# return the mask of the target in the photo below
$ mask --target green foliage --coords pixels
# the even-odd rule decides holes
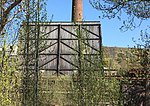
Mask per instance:
[[[53,95],[53,91],[52,91],[54,83],[54,79],[53,81],[52,78],[50,76],[46,76],[41,73],[39,75],[39,95],[38,93],[39,97],[39,105],[42,106],[48,106],[52,103]]]
[[[39,82],[41,83],[39,89],[40,87],[39,92],[39,98],[40,106],[47,106],[56,105],[63,106],[69,104],[70,104],[70,99],[69,101],[68,96],[71,92],[70,87],[70,83],[72,83],[72,79],[71,76],[65,75],[66,76],[61,75],[63,76],[57,76],[48,74],[48,72],[46,73],[49,75],[47,75],[43,73],[40,74],[41,78],[39,78]]]
[[[19,42],[21,46],[20,67],[23,75],[22,84],[23,93],[22,97],[22,101],[23,105],[28,106],[34,106],[46,104],[42,103],[44,102],[48,102],[47,99],[49,99],[49,94],[47,95],[45,95],[42,87],[41,86],[41,81],[42,76],[40,76],[39,63],[39,53],[44,49],[42,48],[46,48],[45,46],[46,42],[41,40],[41,35],[43,39],[43,33],[45,33],[46,29],[47,28],[42,29],[40,25],[40,22],[45,22],[46,20],[45,1],[46,0],[36,0],[38,1],[32,0],[27,0],[25,3],[25,8],[24,20],[22,26],[20,30],[19,37]],[[32,55],[27,55],[30,54]],[[41,101],[43,100],[43,102]]]
[[[80,106],[96,106],[100,105],[101,106],[105,106],[107,104],[115,106],[121,104],[122,101],[120,97],[121,94],[120,89],[120,82],[116,78],[106,77],[104,76],[100,70],[99,71],[95,71],[95,67],[94,66],[92,67],[88,65],[85,61],[83,62],[82,60],[82,69],[80,75],[74,76],[75,78],[75,82],[73,82],[72,87],[72,89],[73,93],[71,97],[70,97],[73,101],[74,106],[76,106],[78,104]],[[99,62],[98,64],[100,64]]]
[[[77,49],[79,50],[79,58],[75,58],[74,62],[79,65],[79,69],[74,73],[73,78],[73,83],[71,83],[71,86],[72,92],[69,96],[69,97],[72,101],[72,106],[77,106],[75,105],[82,106],[96,106],[100,105],[101,106],[110,105],[114,106],[118,105],[122,105],[120,97],[120,83],[117,79],[109,77],[105,77],[104,74],[103,63],[101,50],[100,52],[96,52],[94,56],[89,54],[91,53],[89,52],[84,52],[89,49],[88,48],[85,44],[85,42],[89,44],[89,42],[85,40],[83,40],[83,38],[87,38],[89,37],[86,31],[79,31],[77,28],[77,33],[79,41]]]
[[[124,87],[124,100],[126,104],[127,105],[131,105],[135,106],[142,105],[142,104],[146,106],[150,105],[149,103],[150,103],[149,95],[148,95],[150,91],[149,90],[150,85],[149,81],[150,75],[150,68],[149,70],[150,62],[150,55],[149,46],[150,42],[149,38],[150,36],[145,34],[144,36],[141,36],[140,40],[139,38],[140,43],[137,43],[137,41],[134,42],[137,44],[134,48],[130,48],[128,52],[128,55],[124,57],[127,58],[128,62],[128,70],[126,70],[126,75],[124,78],[125,80],[125,77],[129,77],[128,80],[123,81],[122,87],[123,85]]]
[[[20,100],[20,94],[19,92],[21,80],[21,73],[19,73],[17,69],[18,65],[18,58],[16,57],[10,57],[9,53],[7,52],[8,48],[7,48],[5,43],[4,42],[3,50],[1,54],[0,55],[0,66],[1,64],[0,71],[0,105],[3,106],[20,106],[21,101]]]

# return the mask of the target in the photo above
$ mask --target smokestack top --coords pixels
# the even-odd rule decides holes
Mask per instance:
[[[72,20],[73,22],[82,21],[82,17],[83,19],[82,14],[82,0],[73,0],[72,3]]]

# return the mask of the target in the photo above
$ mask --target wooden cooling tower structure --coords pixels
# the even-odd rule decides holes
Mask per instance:
[[[31,22],[26,24],[21,28],[24,29],[28,24],[28,29],[30,29],[30,31],[28,31],[30,34],[23,35],[20,39],[22,47],[23,47],[21,53],[22,57],[26,57],[26,59],[23,59],[27,62],[24,62],[25,66],[28,70],[44,71],[49,72],[49,70],[52,74],[56,73],[58,75],[59,73],[63,74],[68,73],[68,74],[74,70],[78,70],[80,66],[73,62],[79,60],[81,52],[85,55],[93,55],[93,56],[99,52],[101,47],[102,42],[101,35],[101,27],[100,22],[94,21],[82,21],[82,0],[73,0],[72,3],[72,22],[59,22],[39,23],[38,27],[39,31],[40,32],[37,32],[37,23]],[[81,49],[81,45],[84,45],[85,50]],[[88,61],[90,60],[86,59],[84,59]],[[81,44],[84,40],[84,44],[83,43]]]
[[[68,74],[74,70],[78,70],[79,66],[74,61],[79,59],[80,53],[84,54],[85,55],[93,55],[93,56],[100,52],[101,44],[101,30],[100,32],[101,27],[99,23],[94,21],[92,22],[76,22],[78,23],[70,22],[58,22],[44,23],[40,23],[40,35],[38,41],[39,41],[38,50],[38,67],[39,71],[50,71],[50,72],[59,74],[60,73],[64,74]],[[22,50],[22,56],[27,55],[29,59],[31,59],[28,63],[28,68],[29,70],[33,70],[35,69],[34,58],[36,49],[35,45],[37,40],[35,36],[34,32],[27,38],[28,38],[28,40],[24,39],[24,37],[21,38],[22,43],[22,47],[27,47],[28,52],[24,53]],[[30,23],[29,26],[34,31],[34,26],[35,28],[35,23]],[[81,50],[81,44],[82,46],[84,45],[84,49]],[[87,60],[88,61],[89,60],[85,58],[85,60]],[[28,46],[25,45],[28,44]],[[84,44],[83,43],[84,40]]]

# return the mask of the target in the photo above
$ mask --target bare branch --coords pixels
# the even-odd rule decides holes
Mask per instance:
[[[103,18],[107,18],[109,19],[117,17],[120,21],[121,19],[121,17],[124,12],[127,16],[126,20],[124,21],[123,22],[125,30],[131,29],[129,30],[135,29],[135,28],[140,26],[142,21],[150,19],[150,1],[148,0],[89,0],[90,3],[93,7],[94,8],[102,13],[101,16]]]
[[[14,2],[1,14],[1,18],[0,23],[1,21],[0,30],[0,34],[2,32],[4,28],[7,23],[9,14],[10,14],[10,11],[14,8],[20,3],[22,3],[20,2],[24,0],[15,0],[15,2]],[[3,8],[4,10],[4,7]]]

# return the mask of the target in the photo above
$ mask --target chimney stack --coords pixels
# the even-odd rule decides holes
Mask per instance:
[[[78,21],[82,21],[82,0],[73,0],[72,3],[72,21],[74,22]]]

